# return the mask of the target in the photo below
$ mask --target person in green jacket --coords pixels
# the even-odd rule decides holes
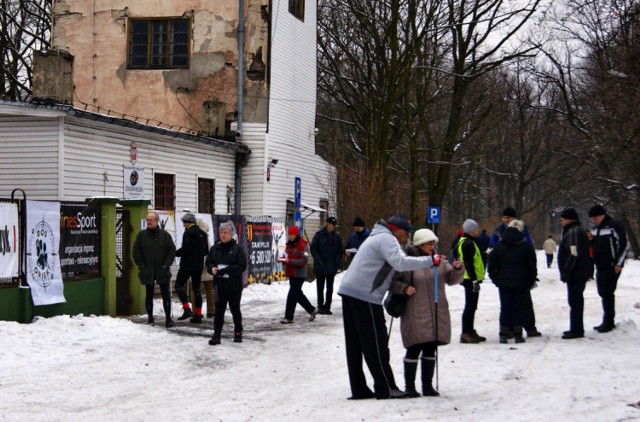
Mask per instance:
[[[147,311],[149,324],[154,324],[153,309],[154,282],[160,286],[167,328],[176,326],[171,317],[171,306],[170,287],[171,273],[170,268],[176,256],[176,249],[172,237],[169,233],[158,226],[159,218],[157,213],[149,212],[146,218],[147,228],[139,232],[133,245],[133,258],[138,268],[138,276],[141,284],[145,284],[146,290],[145,306]]]

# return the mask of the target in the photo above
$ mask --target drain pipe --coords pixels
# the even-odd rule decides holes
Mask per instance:
[[[243,92],[244,70],[244,0],[239,0],[238,40],[238,71],[237,94],[237,114],[236,143],[243,137]],[[237,154],[236,158],[235,175],[235,181],[234,214],[241,215],[242,180],[242,169],[247,165],[248,159],[248,154]]]

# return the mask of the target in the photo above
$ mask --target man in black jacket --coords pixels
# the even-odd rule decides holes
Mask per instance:
[[[317,305],[320,314],[328,315],[332,314],[331,309],[334,279],[339,267],[344,250],[340,236],[336,232],[337,220],[334,216],[326,219],[326,226],[318,231],[317,231],[312,240],[310,250],[313,257],[314,271],[317,281],[317,294],[318,300]],[[325,282],[326,284],[326,298],[325,295]]]
[[[195,214],[187,213],[182,217],[182,221],[185,228],[181,246],[176,252],[176,256],[181,258],[175,285],[176,292],[183,306],[183,314],[177,320],[184,320],[191,317],[190,323],[201,323],[202,319],[202,305],[201,280],[203,265],[204,263],[203,258],[207,255],[208,247],[207,234],[197,226]],[[192,287],[195,298],[194,311],[191,310],[187,294],[184,288],[189,277],[192,281]]]
[[[583,319],[584,299],[583,294],[586,283],[593,275],[593,264],[589,252],[589,242],[585,230],[581,227],[577,213],[573,208],[568,208],[561,212],[560,221],[563,227],[562,235],[557,254],[558,266],[561,280],[567,284],[568,303],[570,307],[570,329],[562,334],[562,339],[571,339],[582,338],[584,334]]]
[[[597,271],[596,275],[597,291],[601,298],[604,313],[602,323],[593,328],[600,333],[605,333],[615,329],[615,292],[618,280],[625,262],[628,247],[625,228],[621,222],[606,214],[605,209],[599,205],[595,205],[589,211],[589,217],[595,225],[589,235],[592,244],[595,266]]]

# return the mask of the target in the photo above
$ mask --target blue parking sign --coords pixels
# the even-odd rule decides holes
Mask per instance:
[[[428,223],[431,224],[439,224],[440,222],[440,214],[441,208],[439,207],[428,207]]]

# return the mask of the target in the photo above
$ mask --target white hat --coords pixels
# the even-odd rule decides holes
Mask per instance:
[[[432,230],[426,229],[419,229],[414,233],[413,240],[413,246],[419,246],[425,243],[432,241],[438,242],[438,238]]]

